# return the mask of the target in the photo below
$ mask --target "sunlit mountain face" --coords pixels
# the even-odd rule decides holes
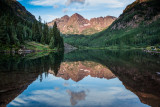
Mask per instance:
[[[75,51],[68,53],[64,54],[58,53],[54,53],[47,55],[39,57],[28,55],[23,55],[23,58],[18,55],[13,55],[15,56],[6,55],[1,58],[0,64],[1,64],[0,79],[0,103],[2,107],[5,106],[11,107],[20,106],[87,106],[116,106],[120,105],[125,106],[141,107],[150,106],[158,106],[160,97],[160,91],[156,88],[160,86],[159,81],[159,76],[157,73],[159,70],[159,61],[158,63],[159,56],[147,54],[143,52],[137,51],[125,51],[125,52],[101,50],[86,50],[82,51]],[[153,68],[149,68],[148,66],[145,66],[149,64]],[[128,58],[125,57],[127,54]]]
[[[66,15],[60,18],[57,18],[50,22],[48,24],[49,27],[53,27],[54,23],[56,22],[58,27],[61,32],[61,33],[66,34],[79,34],[90,35],[101,31],[109,27],[117,18],[112,16],[100,17],[96,18],[92,18],[89,20],[80,15],[81,14],[76,13],[74,14],[73,15],[69,17],[70,16]]]

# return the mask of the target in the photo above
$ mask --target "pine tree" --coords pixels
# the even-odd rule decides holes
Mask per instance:
[[[49,30],[46,42],[48,43],[46,44],[49,44],[52,37],[53,33],[52,29],[49,29]]]
[[[52,38],[54,35],[55,43],[54,45],[57,47],[57,32],[56,34],[57,30],[57,25],[55,21],[53,27],[53,28],[51,32],[52,32],[52,36],[51,34]]]
[[[55,48],[55,41],[54,37],[52,37],[49,45],[50,48],[53,49]]]
[[[16,30],[17,34],[17,38],[18,38],[20,43],[24,43],[24,39],[25,41],[23,33],[24,26],[20,23],[18,23],[17,26],[17,32]]]
[[[45,34],[42,34],[41,41],[42,44],[45,44]]]
[[[41,16],[39,16],[38,20],[41,25],[42,20]]]
[[[0,19],[0,24],[1,22],[0,27],[0,43],[3,44],[10,44],[10,38],[8,32],[9,32],[8,29],[7,24],[6,26],[7,20],[6,22],[7,17],[6,16],[2,16]]]
[[[36,30],[35,32],[36,28],[36,23],[34,23],[36,22],[32,23],[32,40],[35,41],[36,41]]]
[[[39,24],[37,23],[36,22],[35,29],[35,40],[36,42],[40,42],[41,37],[40,34]]]
[[[40,16],[39,15],[38,22],[39,22],[38,25],[38,31],[40,32],[37,32],[37,38],[38,36],[37,41],[40,42],[41,42],[42,34],[43,33],[42,30],[42,22],[41,24],[42,20]]]
[[[47,40],[47,38],[49,35],[49,29],[47,23],[46,23],[44,28],[45,40],[46,45],[48,43],[49,45],[48,41],[50,40]]]
[[[17,34],[14,26],[11,26],[11,32],[12,44],[14,44],[18,46],[20,44],[18,38],[17,39]]]
[[[53,37],[54,41],[54,47],[58,49],[58,50],[63,49],[64,46],[62,37],[60,35],[60,31],[58,30],[56,22],[54,22],[54,24],[53,28],[51,32],[51,36],[53,36],[51,38]],[[52,40],[49,42],[51,43],[52,41]]]
[[[10,38],[8,34],[6,36],[6,42],[9,46],[10,42]]]
[[[44,44],[49,44],[48,40],[47,39],[49,38],[47,38],[49,35],[49,30],[47,24],[43,24],[43,31],[41,39],[41,43]]]

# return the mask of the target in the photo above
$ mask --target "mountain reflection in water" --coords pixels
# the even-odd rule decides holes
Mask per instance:
[[[85,92],[86,91],[77,92],[73,92],[69,90],[65,91],[71,96],[70,101],[72,105],[73,106],[77,104],[77,101],[85,100],[86,95]]]
[[[93,62],[89,61],[79,61],[77,62],[65,62],[61,63],[60,68],[57,74],[56,75],[57,77],[61,77],[66,80],[72,79],[73,81],[77,82],[81,80],[89,75],[92,77],[103,78],[110,79],[115,78],[115,75],[106,67],[98,63]],[[49,70],[50,75],[51,74],[54,74],[55,75],[54,71]]]
[[[121,106],[140,107],[149,105],[156,107],[160,106],[160,76],[156,73],[160,71],[159,63],[160,65],[159,59],[160,59],[159,55],[152,55],[139,51],[119,51],[97,50],[87,50],[83,51],[74,51],[63,55],[62,53],[44,53],[39,55],[35,54],[28,54],[24,56],[14,55],[15,56],[5,55],[1,55],[0,58],[0,107],[29,106],[98,106],[96,107],[105,106]]]

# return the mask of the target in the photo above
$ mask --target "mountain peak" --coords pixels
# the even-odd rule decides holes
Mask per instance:
[[[48,26],[53,26],[53,25],[56,20],[58,27],[62,33],[67,34],[86,34],[84,35],[93,34],[103,30],[112,24],[113,21],[117,19],[116,18],[111,16],[102,17],[94,18],[93,18],[89,20],[85,18],[81,15],[77,13],[73,14],[70,18],[68,15],[66,15],[60,18],[56,19],[51,22],[48,23]]]
[[[80,16],[78,15],[82,16],[80,14],[76,13],[72,15]]]
[[[140,4],[145,2],[154,1],[159,1],[157,0],[137,0],[135,1],[131,4],[127,6],[123,12],[123,13],[135,6],[135,5]]]
[[[76,13],[72,15],[71,18],[75,18],[73,17],[79,18],[83,18],[83,16],[77,13]]]
[[[62,16],[64,17],[60,17],[63,18],[69,18],[69,16],[67,15]]]
[[[63,20],[64,20],[68,21],[70,17],[67,15],[64,16],[60,18]]]

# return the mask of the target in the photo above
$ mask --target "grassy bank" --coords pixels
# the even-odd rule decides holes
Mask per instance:
[[[30,51],[34,52],[47,51],[58,51],[58,49],[57,48],[51,49],[50,49],[48,45],[43,45],[43,44],[32,41],[29,42],[27,41],[22,44],[18,46],[14,45],[3,45],[0,47],[0,51],[3,52],[10,53],[11,52],[15,52],[13,53],[20,51],[20,50],[23,51]]]
[[[44,45],[36,42],[31,41],[33,42],[25,42],[24,46],[25,46],[26,49],[37,51],[56,51],[58,49],[50,49],[48,45]]]

